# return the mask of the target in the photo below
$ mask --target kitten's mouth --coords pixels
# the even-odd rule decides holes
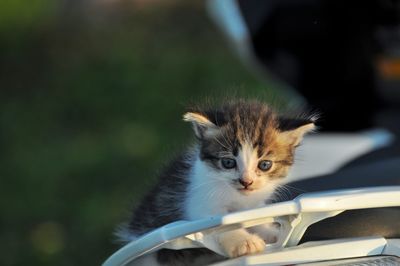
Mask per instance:
[[[238,188],[238,190],[239,192],[244,194],[248,194],[255,190],[254,188],[247,187],[245,188]]]

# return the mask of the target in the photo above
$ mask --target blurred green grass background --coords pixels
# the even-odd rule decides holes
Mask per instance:
[[[187,103],[206,98],[216,98],[233,94],[280,99],[271,84],[265,84],[251,75],[234,56],[225,40],[207,15],[203,1],[137,1],[7,0],[0,2],[0,170],[0,214],[0,265],[98,265],[119,247],[113,240],[113,231],[116,225],[128,217],[129,210],[154,182],[158,169],[191,140],[190,127],[181,121],[181,116]]]

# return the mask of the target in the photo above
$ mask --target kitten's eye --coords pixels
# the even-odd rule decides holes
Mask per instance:
[[[236,167],[236,161],[234,159],[228,158],[222,158],[221,161],[223,167],[227,169],[231,169],[235,167]]]
[[[268,171],[272,166],[272,161],[268,160],[263,160],[258,163],[258,168],[263,171]]]

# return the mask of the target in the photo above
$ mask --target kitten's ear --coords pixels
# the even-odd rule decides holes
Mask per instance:
[[[183,117],[183,120],[187,122],[191,122],[193,127],[194,132],[197,138],[202,139],[214,136],[219,132],[219,128],[213,123],[204,115],[199,113],[190,112],[186,112]]]
[[[298,146],[302,140],[305,134],[314,131],[316,128],[315,124],[316,118],[312,117],[313,118],[297,118],[293,119],[289,118],[279,118],[279,124],[280,136],[289,144],[294,146]]]

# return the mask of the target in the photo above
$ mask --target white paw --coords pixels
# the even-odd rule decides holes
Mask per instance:
[[[265,241],[256,235],[253,235],[249,234],[244,238],[240,237],[235,239],[231,239],[231,241],[226,241],[225,243],[221,243],[223,248],[228,256],[231,257],[236,257],[251,254],[257,253],[263,251],[265,248]]]

